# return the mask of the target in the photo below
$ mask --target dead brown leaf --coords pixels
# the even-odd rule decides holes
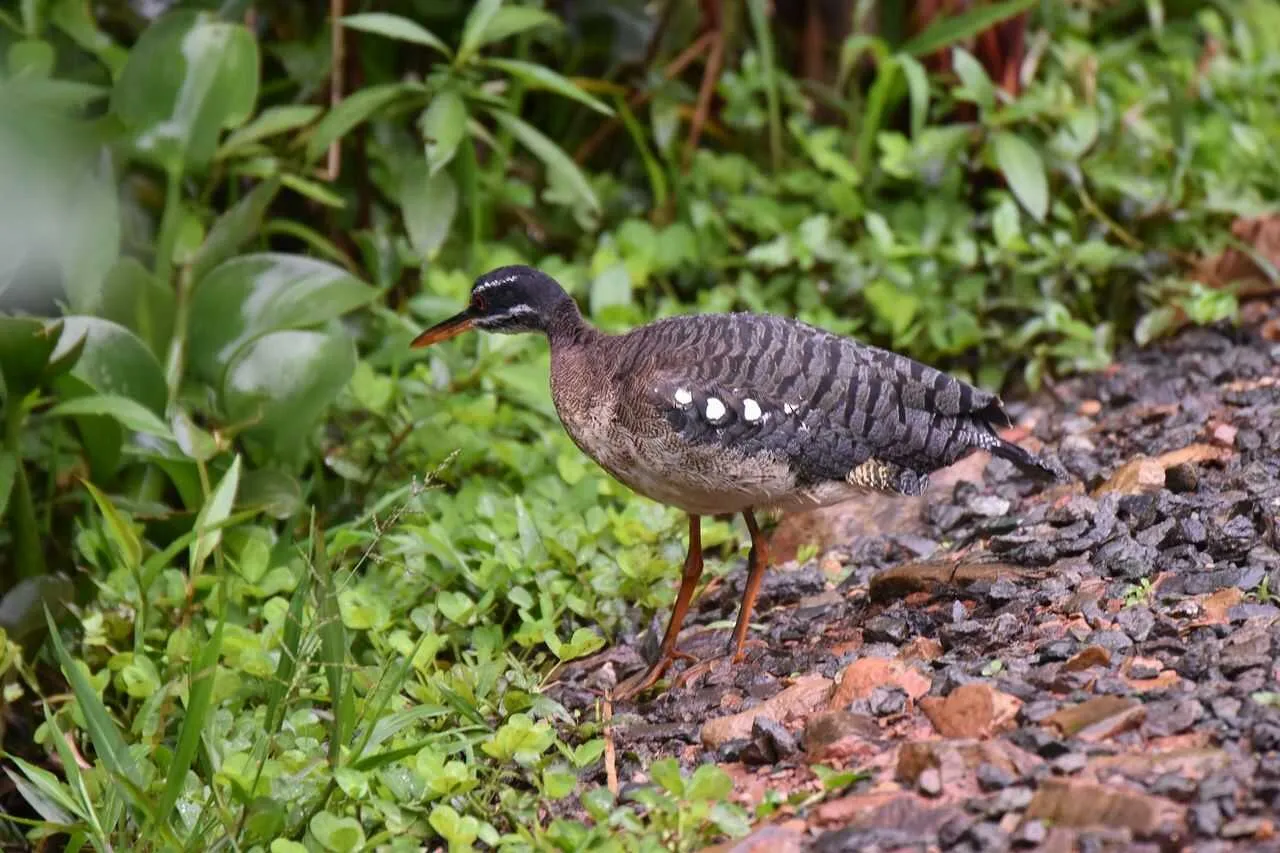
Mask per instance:
[[[939,733],[945,737],[960,738],[988,737],[1012,722],[1022,704],[1020,700],[984,684],[970,683],[956,688],[945,698],[927,697],[920,702],[921,708]]]
[[[834,683],[825,677],[811,674],[801,677],[783,691],[758,705],[738,713],[709,720],[703,725],[700,735],[703,745],[712,750],[728,740],[748,737],[756,716],[765,716],[782,724],[806,716],[827,703]]]
[[[856,700],[869,697],[876,687],[897,686],[902,688],[913,701],[925,695],[931,686],[931,680],[901,660],[867,657],[853,662],[842,672],[838,685],[831,695],[830,707],[834,710],[846,708]]]

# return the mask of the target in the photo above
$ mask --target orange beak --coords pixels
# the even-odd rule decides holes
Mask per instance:
[[[410,344],[410,348],[424,348],[449,339],[471,329],[474,321],[469,311],[464,311],[433,326],[418,335]]]

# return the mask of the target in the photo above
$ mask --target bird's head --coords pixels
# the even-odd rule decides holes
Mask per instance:
[[[466,309],[422,332],[410,345],[414,348],[422,348],[446,340],[471,329],[502,333],[541,332],[550,334],[566,320],[571,323],[579,317],[575,303],[554,278],[529,266],[515,265],[497,268],[477,278],[472,288],[469,304]]]

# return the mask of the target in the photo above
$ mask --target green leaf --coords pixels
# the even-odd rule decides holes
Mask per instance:
[[[589,294],[589,311],[592,316],[598,316],[607,308],[617,305],[630,305],[633,299],[631,278],[625,263],[620,262],[608,266],[592,279]]]
[[[0,450],[0,518],[4,518],[15,481],[19,460],[16,453],[6,450]]]
[[[366,840],[363,829],[358,821],[350,817],[340,817],[327,811],[321,811],[312,818],[309,825],[312,834],[325,850],[334,853],[352,853],[363,848]]]
[[[450,233],[451,226],[457,211],[458,201],[457,187],[451,175],[446,171],[431,172],[424,161],[418,161],[403,171],[400,201],[410,243],[423,262],[434,261]]]
[[[317,327],[375,299],[377,291],[338,266],[306,256],[277,253],[263,253],[238,256],[215,267],[194,289],[190,315],[198,320],[191,325],[188,343],[189,370],[207,381],[218,382],[229,360],[246,342],[266,332]]]
[[[203,734],[205,721],[212,704],[213,690],[228,609],[224,602],[212,637],[202,645],[189,673],[189,693],[176,747],[167,772],[166,783],[155,810],[159,819],[164,822],[169,819],[186,784],[187,773],[194,761]],[[239,463],[239,456],[234,464]]]
[[[3,768],[22,797],[45,820],[56,824],[69,825],[76,823],[76,817],[82,818],[80,810],[74,799],[52,773],[30,764],[13,755],[6,755],[6,759],[16,764],[24,776],[19,775],[8,768]]]
[[[243,245],[260,233],[265,214],[281,188],[281,179],[277,176],[263,181],[218,218],[209,232],[191,265],[192,280],[198,283],[208,272],[240,250]]]
[[[715,764],[703,763],[695,770],[685,792],[686,799],[698,801],[717,802],[727,799],[733,790],[732,778],[721,768]]]
[[[33,318],[0,316],[0,374],[7,397],[6,405],[15,405],[25,396],[40,385],[59,342],[58,327]]]
[[[387,83],[362,88],[344,99],[313,126],[307,136],[305,158],[307,162],[314,161],[324,153],[332,143],[369,118],[380,109],[409,93],[420,91],[420,87],[402,83]]]
[[[129,520],[121,514],[109,497],[89,480],[82,480],[83,484],[103,516],[106,526],[107,536],[115,545],[127,568],[133,570],[141,565],[143,549],[141,541]]]
[[[144,30],[132,49],[111,95],[112,109],[134,136],[134,147],[170,172],[184,166],[199,169],[212,161],[222,129],[239,125],[251,115],[257,98],[260,61],[256,39],[243,24],[220,20],[211,13],[180,10],[166,14]]]
[[[236,352],[228,365],[222,385],[222,403],[229,418],[254,425],[245,432],[283,459],[296,460],[309,451],[307,437],[326,409],[347,384],[355,370],[356,354],[352,341],[340,332],[290,331],[270,332],[251,341]]]
[[[570,80],[545,66],[520,60],[496,58],[484,60],[484,64],[504,71],[531,88],[546,90],[577,101],[604,115],[612,117],[615,113],[609,106],[586,92]]]
[[[85,720],[87,730],[99,758],[109,772],[131,782],[138,787],[145,785],[145,780],[141,769],[128,749],[120,732],[99,697],[87,674],[67,652],[52,617],[46,608],[46,621],[56,657],[71,688]]]
[[[222,541],[222,531],[220,526],[230,515],[238,489],[241,469],[241,457],[237,454],[232,463],[198,514],[195,523],[195,528],[199,533],[190,548],[190,573],[192,577],[198,576],[202,571],[205,562]]]
[[[900,51],[912,57],[925,56],[958,42],[967,41],[1001,22],[1035,6],[1040,0],[1007,0],[1009,1],[976,5],[959,14],[942,14],[935,17],[934,23],[901,46]]]
[[[685,793],[685,783],[680,771],[679,763],[673,758],[664,758],[651,763],[649,770],[651,779],[663,789],[678,797]]]
[[[1043,161],[1035,148],[1019,136],[1007,131],[998,131],[991,137],[992,153],[997,165],[1004,175],[1015,197],[1037,221],[1043,222],[1048,211],[1049,197],[1047,178]]]
[[[918,139],[927,121],[930,91],[927,73],[923,65],[913,57],[904,53],[895,56],[894,60],[903,72],[907,82],[911,105],[911,136]]]
[[[400,16],[387,13],[372,12],[345,16],[340,20],[347,27],[399,40],[426,46],[438,51],[447,57],[451,55],[449,48],[442,40],[416,22]]]
[[[477,47],[494,43],[538,27],[547,26],[560,26],[560,20],[552,13],[530,6],[502,5],[488,21],[479,40]]]
[[[466,106],[460,94],[452,88],[446,88],[436,96],[422,115],[420,125],[426,148],[426,156],[430,174],[434,175],[452,160],[459,145],[466,136],[468,117]]]
[[[464,23],[463,30],[454,65],[459,66],[465,64],[479,47],[484,43],[485,31],[502,4],[502,0],[478,0],[472,7]]]
[[[286,104],[265,108],[256,118],[229,134],[218,151],[218,159],[225,158],[239,149],[247,147],[264,139],[308,125],[323,111],[319,106],[304,104]]]
[[[173,288],[158,279],[134,257],[123,256],[111,267],[103,280],[100,303],[92,312],[95,316],[112,321],[134,332],[159,359],[167,352],[173,333],[176,309]]]
[[[154,353],[136,334],[119,324],[96,317],[70,316],[63,318],[63,328],[53,355],[54,360],[70,352],[83,340],[83,350],[69,374],[97,393],[122,396],[142,404],[158,415],[163,415],[167,399],[167,391],[163,371]]]
[[[168,426],[148,408],[131,399],[112,394],[95,394],[69,400],[55,406],[44,414],[50,417],[82,416],[89,415],[110,417],[128,429],[174,441],[174,435]]]
[[[578,198],[590,206],[593,211],[599,212],[600,204],[587,178],[569,156],[561,148],[535,128],[512,114],[503,110],[493,109],[491,113],[494,119],[543,162],[548,171],[558,174],[573,191]]]
[[[995,104],[995,88],[982,64],[969,52],[961,48],[953,48],[953,69],[963,85],[955,90],[955,97],[969,100],[979,105],[984,110],[989,109]]]

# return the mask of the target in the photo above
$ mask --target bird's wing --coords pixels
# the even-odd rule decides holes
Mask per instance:
[[[916,493],[924,488],[927,474],[978,448],[996,449],[1000,442],[993,429],[1009,422],[997,398],[954,377],[894,353],[864,345],[791,320],[761,315],[704,315],[658,325],[648,344],[638,339],[637,350],[649,350],[650,369],[634,372],[635,391],[687,441],[716,443],[750,454],[770,454],[787,462],[801,484],[862,478],[889,491]]]

